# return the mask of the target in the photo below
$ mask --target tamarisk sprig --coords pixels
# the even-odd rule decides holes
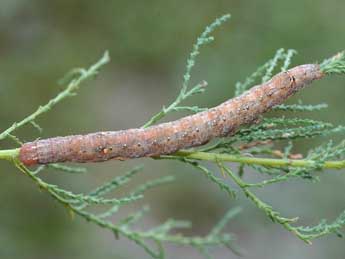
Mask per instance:
[[[75,214],[83,218],[87,221],[109,230],[113,232],[116,237],[123,236],[133,241],[154,258],[164,258],[163,243],[167,242],[172,243],[191,246],[198,250],[207,251],[208,247],[225,245],[231,247],[234,240],[233,236],[229,234],[222,234],[221,231],[229,220],[238,214],[241,211],[237,208],[230,210],[226,217],[222,219],[210,233],[204,237],[194,236],[189,237],[179,234],[173,234],[170,232],[183,228],[188,228],[191,226],[190,222],[170,219],[161,225],[147,230],[133,230],[132,226],[143,217],[143,215],[149,211],[149,207],[145,206],[137,211],[114,223],[107,218],[114,215],[119,209],[125,205],[136,201],[143,198],[143,193],[149,189],[174,181],[174,177],[163,177],[144,183],[127,196],[119,199],[115,198],[107,199],[102,196],[108,194],[116,188],[121,187],[127,183],[136,174],[143,168],[139,167],[135,168],[122,176],[117,177],[111,181],[104,184],[87,194],[75,194],[55,185],[47,183],[37,176],[37,173],[30,170],[18,161],[15,161],[17,168],[34,181],[40,189],[45,191],[51,195],[56,201],[63,205],[70,211],[71,215]],[[99,206],[101,205],[113,205],[108,210],[98,213],[94,213],[87,210],[91,206]],[[150,239],[156,244],[156,248],[147,243]]]
[[[341,74],[345,73],[345,51],[341,51],[343,52],[340,52],[334,56],[330,58],[323,61],[320,65],[320,69],[326,73],[327,74]]]
[[[17,168],[34,181],[40,189],[46,191],[58,202],[68,209],[72,215],[77,215],[88,221],[113,232],[116,237],[123,236],[134,242],[141,247],[154,258],[164,258],[163,244],[168,242],[181,245],[187,245],[193,247],[204,254],[208,254],[208,249],[212,247],[221,246],[225,246],[233,249],[234,236],[230,234],[222,234],[221,232],[225,225],[229,220],[241,211],[237,208],[230,211],[208,235],[204,236],[187,236],[177,233],[171,233],[172,231],[176,232],[178,229],[190,227],[191,222],[171,219],[156,227],[146,230],[133,230],[132,225],[138,221],[149,210],[149,206],[144,206],[137,211],[114,223],[109,218],[113,216],[125,205],[136,201],[143,198],[143,194],[149,189],[171,182],[174,178],[170,176],[158,178],[140,185],[126,196],[119,198],[105,198],[104,196],[125,184],[141,170],[141,168],[135,168],[122,176],[118,176],[98,187],[86,194],[81,193],[77,194],[53,184],[48,183],[38,176],[46,169],[51,168],[62,172],[73,173],[81,173],[85,172],[85,168],[67,166],[58,164],[51,164],[38,166],[35,170],[31,170],[22,164],[18,159],[18,149],[12,149],[8,150],[0,150],[0,159],[5,159],[15,164]],[[87,79],[98,73],[99,68],[109,61],[109,56],[107,52],[98,62],[87,69],[75,69],[68,73],[60,83],[68,83],[67,88],[61,92],[44,106],[40,106],[36,111],[18,123],[15,123],[9,128],[0,134],[1,139],[10,138],[20,145],[22,144],[18,137],[11,134],[15,130],[30,123],[35,127],[40,127],[34,121],[36,118],[54,108],[56,104],[68,97],[74,96],[81,83]],[[200,46],[209,42],[213,39],[207,36],[212,31],[230,16],[226,15],[218,19],[205,30],[194,47],[193,52],[187,64],[187,73],[189,76]],[[184,80],[185,91],[181,91],[181,101],[189,96],[203,91],[206,83],[203,82],[187,91],[189,79],[185,75]],[[197,107],[188,107],[178,106],[179,101],[168,111],[187,110],[196,111],[201,109]],[[95,206],[109,206],[103,212],[93,213],[88,210]],[[156,249],[146,242],[151,240],[156,244]]]
[[[337,133],[344,133],[345,126],[334,126],[329,123],[302,118],[263,118],[258,124],[242,129],[233,136],[216,142],[206,147],[202,147],[198,150],[181,150],[172,155],[160,157],[163,158],[184,160],[193,165],[194,160],[197,166],[202,161],[210,161],[219,167],[221,172],[228,174],[249,199],[273,221],[280,224],[287,230],[305,242],[310,244],[313,239],[318,238],[327,234],[334,233],[341,237],[339,230],[345,226],[344,212],[332,222],[328,224],[325,219],[313,227],[295,226],[298,218],[288,218],[284,217],[267,203],[262,200],[250,189],[257,187],[263,188],[268,185],[288,181],[293,178],[300,177],[306,179],[319,180],[314,171],[320,171],[326,169],[345,169],[345,140],[334,146],[332,141],[313,150],[303,159],[290,159],[292,147],[292,141],[285,148],[282,159],[274,157],[277,153],[272,148],[275,142],[283,140],[293,140],[321,136],[328,136]],[[325,74],[339,74],[344,73],[343,67],[345,60],[344,53],[342,52],[321,63],[320,68]],[[263,173],[270,178],[257,183],[248,183],[241,179],[245,166],[253,167],[258,173]],[[281,105],[276,109],[287,111],[315,111],[326,108],[324,104],[312,105],[295,104],[290,105]],[[229,167],[225,166],[225,162],[239,163],[239,176],[232,172]],[[226,183],[214,176],[208,178],[219,186],[221,190],[228,192],[222,185]],[[253,152],[245,150],[248,154],[244,154],[240,147],[247,144],[248,148],[255,147]],[[257,143],[265,145],[271,145],[271,147],[256,147]],[[198,168],[204,173],[204,168],[201,164]],[[268,155],[273,157],[261,157],[257,155]],[[249,81],[254,82],[251,75]],[[277,51],[280,56],[282,52]],[[237,91],[241,91],[238,86]],[[208,173],[213,174],[207,169]]]
[[[190,54],[187,60],[186,70],[183,79],[182,87],[175,101],[168,106],[162,108],[162,110],[149,119],[149,121],[144,124],[143,128],[146,128],[154,124],[160,120],[164,117],[169,113],[173,111],[181,111],[185,110],[187,111],[198,112],[206,110],[197,106],[180,106],[180,103],[190,97],[190,96],[204,92],[207,85],[206,80],[199,83],[190,89],[188,90],[190,83],[192,69],[196,63],[196,59],[200,53],[200,48],[204,45],[211,43],[215,38],[209,35],[218,27],[231,18],[230,14],[226,14],[217,19],[208,26],[205,29],[197,39],[196,43],[193,46],[192,52]]]
[[[298,52],[296,50],[290,49],[286,51],[282,48],[278,49],[273,57],[261,66],[249,76],[243,81],[245,82],[237,82],[235,86],[235,96],[239,96],[240,95],[256,83],[261,76],[261,82],[263,83],[269,80],[272,76],[272,74],[275,69],[279,64],[279,61],[283,61],[283,64],[281,68],[281,71],[286,71],[288,68],[291,62],[292,57]]]
[[[292,145],[288,144],[285,148],[282,156],[277,157],[273,149],[275,144],[279,141],[289,141],[327,135],[344,132],[344,126],[334,126],[329,123],[302,118],[276,118],[264,119],[260,118],[254,125],[242,128],[236,135],[222,139],[198,150],[181,150],[171,155],[159,156],[154,159],[164,159],[177,160],[197,169],[231,198],[235,197],[236,190],[232,189],[224,179],[216,176],[212,171],[202,164],[203,160],[219,167],[220,171],[229,176],[238,187],[248,198],[274,222],[278,223],[304,241],[310,243],[312,239],[331,233],[339,234],[339,230],[345,223],[343,213],[332,223],[328,224],[324,221],[313,227],[295,226],[297,218],[284,217],[254,193],[251,188],[263,187],[279,182],[284,182],[296,177],[317,179],[314,172],[326,169],[340,169],[345,168],[345,153],[344,142],[335,146],[330,143],[315,149],[302,159],[292,159]],[[171,230],[188,227],[190,223],[183,221],[169,220],[157,227],[143,231],[133,230],[132,225],[138,221],[148,210],[146,206],[114,223],[108,219],[115,215],[117,211],[127,204],[143,198],[143,194],[146,190],[171,181],[172,177],[164,177],[144,183],[124,197],[118,198],[104,198],[105,195],[127,183],[140,169],[135,169],[100,186],[87,194],[76,194],[70,191],[44,181],[38,176],[47,166],[65,172],[82,172],[83,169],[58,165],[39,166],[36,170],[32,171],[23,165],[18,159],[19,149],[0,150],[0,159],[6,159],[13,163],[40,188],[44,190],[73,213],[101,227],[113,231],[116,237],[121,236],[126,237],[145,249],[154,258],[164,258],[163,243],[170,242],[177,244],[191,246],[208,256],[208,247],[224,245],[230,248],[233,244],[233,235],[220,233],[229,219],[238,213],[238,209],[228,213],[205,237],[188,237],[178,234],[172,234]],[[206,82],[204,81],[189,89],[192,68],[199,53],[199,48],[213,40],[209,34],[231,16],[225,15],[207,27],[198,39],[187,61],[186,71],[181,90],[175,101],[152,117],[142,128],[151,126],[171,112],[183,110],[197,112],[204,110],[196,106],[180,106],[181,102],[192,95],[204,92]],[[30,123],[37,128],[41,128],[34,122],[37,117],[48,111],[65,98],[74,95],[82,82],[96,74],[100,67],[109,61],[109,57],[107,53],[96,64],[87,69],[78,69],[67,77],[70,81],[67,88],[46,104],[20,122],[16,123],[0,134],[0,140],[7,138],[13,139],[17,144],[21,144],[20,139],[12,134],[16,129]],[[235,96],[240,95],[251,87],[256,81],[267,82],[281,63],[280,70],[286,72],[296,51],[279,49],[275,56],[263,65],[243,82],[236,84]],[[325,74],[341,74],[345,72],[345,60],[344,51],[321,63],[319,67],[321,72]],[[299,103],[290,105],[279,105],[274,109],[286,111],[314,111],[325,108],[325,104],[315,105],[304,105]],[[246,166],[250,166],[260,173],[264,173],[267,179],[257,183],[247,183],[241,177]],[[110,206],[106,210],[98,214],[92,213],[87,210],[92,206],[105,206]],[[239,176],[232,172],[224,162],[231,162],[239,164]],[[152,240],[157,246],[156,250],[147,244],[147,240]],[[257,150],[250,150],[252,146]],[[256,147],[259,142],[261,147]]]
[[[273,110],[282,111],[291,111],[295,112],[308,111],[306,112],[318,111],[322,109],[324,109],[328,107],[328,105],[324,103],[320,103],[320,104],[313,105],[297,104],[293,104],[289,105],[285,104],[278,105],[274,107],[273,106]]]

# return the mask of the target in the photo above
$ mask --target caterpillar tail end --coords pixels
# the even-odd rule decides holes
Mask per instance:
[[[31,143],[33,142],[29,143],[23,144],[19,151],[19,160],[26,166],[33,166],[38,164],[39,163],[38,158],[36,154],[37,147],[36,147],[35,143]]]

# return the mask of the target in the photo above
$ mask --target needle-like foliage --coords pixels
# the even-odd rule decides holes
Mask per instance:
[[[178,161],[197,170],[231,199],[237,196],[240,191],[260,210],[274,222],[279,224],[288,231],[307,243],[318,237],[333,233],[341,237],[340,230],[345,224],[345,216],[344,212],[332,222],[328,223],[325,219],[315,226],[298,226],[298,217],[285,217],[267,202],[259,198],[255,193],[256,188],[262,188],[280,182],[287,182],[291,179],[319,181],[319,172],[329,168],[338,169],[345,168],[345,140],[336,145],[331,142],[310,150],[306,155],[292,152],[293,143],[301,139],[328,136],[345,132],[345,126],[335,126],[327,122],[314,120],[298,115],[302,112],[312,112],[327,108],[326,104],[309,105],[300,102],[296,104],[279,104],[274,109],[285,113],[284,117],[261,118],[257,124],[242,128],[233,136],[217,140],[196,150],[183,150],[171,155],[156,157],[155,159]],[[213,247],[224,246],[236,252],[233,235],[222,233],[227,223],[242,210],[237,207],[232,209],[204,236],[185,236],[179,233],[178,229],[190,227],[191,222],[169,219],[160,225],[150,229],[138,230],[132,225],[140,223],[140,219],[149,212],[149,207],[145,206],[114,222],[113,217],[120,209],[143,198],[146,192],[165,184],[173,184],[174,177],[169,176],[151,180],[138,186],[125,196],[109,198],[113,191],[126,185],[143,168],[137,167],[108,181],[87,193],[76,193],[45,181],[39,176],[47,167],[66,173],[85,173],[84,168],[54,164],[37,167],[34,171],[26,167],[18,160],[18,149],[0,150],[0,158],[9,160],[41,189],[75,215],[79,216],[90,222],[113,232],[116,238],[122,236],[134,242],[155,258],[165,258],[163,244],[171,243],[193,247],[210,259],[209,249]],[[210,35],[216,28],[229,19],[231,15],[224,15],[207,26],[195,43],[187,60],[186,71],[183,77],[182,87],[175,101],[153,116],[143,127],[148,127],[156,123],[170,113],[181,110],[195,112],[206,110],[197,106],[183,106],[182,102],[193,95],[203,93],[207,84],[204,80],[190,88],[192,70],[201,47],[212,42],[214,38]],[[41,131],[41,127],[35,122],[37,118],[52,109],[58,103],[68,97],[74,96],[82,83],[97,74],[100,68],[110,60],[107,51],[102,58],[88,69],[75,69],[60,82],[67,84],[66,89],[30,115],[0,133],[0,141],[9,138],[16,144],[21,146],[22,142],[14,133],[17,129],[29,124]],[[238,96],[249,89],[255,84],[268,81],[276,71],[286,71],[297,51],[279,49],[274,56],[243,81],[236,84],[234,96]],[[341,74],[345,72],[345,54],[342,52],[337,55],[322,62],[319,67],[326,74]],[[249,183],[242,178],[248,166],[266,178],[259,182]],[[224,175],[220,177],[208,166],[203,164],[202,160],[214,165]],[[225,162],[233,162],[239,165],[238,173],[233,171]],[[238,188],[230,187],[224,176],[229,177]],[[97,213],[93,212],[94,207],[102,208]],[[284,149],[278,148],[287,143]],[[151,240],[157,246],[152,246]]]

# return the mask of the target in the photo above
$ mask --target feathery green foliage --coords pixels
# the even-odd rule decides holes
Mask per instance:
[[[313,105],[306,105],[300,103],[298,104],[287,105],[285,104],[278,105],[273,108],[273,110],[281,111],[285,111],[302,112],[307,112],[318,111],[324,109],[328,107],[328,105],[324,103]]]
[[[277,105],[274,109],[287,113],[284,117],[263,118],[255,125],[244,127],[233,136],[218,140],[197,150],[182,150],[172,155],[162,156],[154,159],[178,161],[194,168],[213,183],[231,199],[237,196],[238,191],[242,191],[251,202],[274,222],[279,224],[288,231],[307,243],[316,238],[332,233],[342,236],[339,231],[345,224],[345,211],[331,223],[324,220],[312,227],[297,226],[298,217],[286,217],[254,193],[255,189],[280,182],[287,182],[291,179],[319,180],[317,173],[329,168],[338,169],[345,168],[345,140],[336,145],[331,142],[313,149],[306,155],[292,153],[293,141],[306,138],[327,136],[344,132],[345,126],[335,126],[326,122],[313,120],[303,117],[289,117],[289,112],[311,112],[326,108],[326,104],[307,105],[298,103]],[[77,215],[92,223],[113,232],[116,238],[122,236],[136,243],[154,258],[165,258],[163,244],[170,243],[192,246],[210,259],[209,247],[224,246],[236,252],[233,234],[222,233],[226,224],[242,210],[237,207],[232,209],[204,236],[185,236],[175,232],[180,229],[191,227],[191,222],[170,219],[158,226],[147,230],[139,230],[132,228],[149,210],[149,206],[144,206],[138,210],[115,222],[111,219],[121,208],[143,198],[147,190],[171,183],[175,179],[171,176],[154,179],[140,185],[123,197],[107,198],[113,191],[126,185],[143,167],[136,167],[126,173],[111,180],[86,193],[76,193],[45,181],[40,176],[47,167],[67,173],[85,173],[84,168],[54,164],[38,167],[33,172],[18,161],[18,149],[0,150],[0,159],[5,159],[10,161],[39,187],[73,214]],[[175,101],[153,116],[143,127],[151,126],[172,112],[181,111],[199,112],[206,109],[196,106],[182,106],[181,103],[194,94],[203,93],[207,84],[204,80],[190,88],[191,74],[201,47],[213,41],[212,32],[223,23],[229,19],[231,15],[224,15],[216,20],[207,27],[197,40],[188,59],[181,89]],[[17,129],[29,124],[41,131],[41,127],[35,121],[37,117],[47,112],[64,99],[75,95],[81,83],[97,74],[100,68],[110,60],[107,51],[102,58],[88,69],[74,69],[60,82],[68,85],[66,89],[20,122],[15,123],[0,134],[0,141],[7,138],[11,139],[19,146],[22,142],[12,133]],[[296,51],[279,49],[274,56],[243,81],[236,83],[235,96],[242,94],[256,83],[265,82],[271,78],[275,71],[283,71],[287,70]],[[345,72],[345,54],[342,52],[337,55],[322,62],[319,67],[325,74],[341,74]],[[248,166],[266,178],[260,182],[248,183],[242,177]],[[224,178],[218,177],[214,171],[202,164],[202,160],[217,167],[224,176],[229,176],[238,188],[234,190]],[[239,165],[238,173],[233,172],[224,162],[233,162]],[[280,151],[278,144],[288,142],[284,149]],[[102,208],[101,212],[91,212],[94,207]],[[150,241],[154,241],[155,247],[151,245]]]
[[[243,83],[241,82],[237,82],[235,86],[236,90],[235,91],[235,96],[239,96],[240,95],[248,89],[253,86],[254,83],[261,77],[261,83],[268,81],[271,78],[272,74],[277,67],[279,61],[283,61],[283,64],[281,68],[281,72],[287,70],[291,62],[292,56],[298,52],[294,51],[296,50],[290,49],[286,51],[282,48],[278,49],[273,58],[269,60],[261,66],[258,69],[245,79]]]
[[[163,109],[152,117],[143,127],[144,128],[148,127],[154,124],[160,120],[164,117],[169,113],[173,111],[181,111],[183,110],[197,112],[206,110],[197,106],[180,106],[180,103],[188,98],[193,95],[202,93],[206,90],[207,83],[206,81],[202,81],[190,89],[188,89],[190,83],[192,68],[194,67],[197,57],[200,53],[200,48],[204,45],[211,43],[214,39],[210,34],[218,27],[232,17],[228,14],[221,17],[216,19],[214,22],[207,26],[200,36],[198,37],[196,42],[193,46],[192,52],[191,52],[187,61],[186,67],[186,71],[183,77],[182,87],[175,101],[171,103],[168,107],[163,107]]]
[[[341,51],[343,52],[340,52],[334,56],[330,58],[325,60],[320,64],[320,68],[324,73],[329,74],[341,74],[345,73],[345,51]]]
[[[233,247],[232,243],[234,239],[233,235],[220,233],[229,220],[241,211],[237,208],[229,212],[209,234],[203,237],[197,236],[184,236],[175,231],[179,229],[192,227],[190,222],[170,219],[158,226],[147,230],[133,230],[132,226],[136,223],[149,211],[149,207],[145,206],[114,223],[109,219],[124,206],[143,198],[144,193],[149,190],[174,181],[174,177],[168,176],[151,180],[138,186],[126,196],[118,198],[106,198],[110,193],[128,183],[135,175],[141,171],[143,167],[137,167],[103,184],[86,194],[81,193],[77,194],[61,187],[46,182],[38,176],[47,168],[69,173],[82,173],[86,172],[85,168],[54,164],[39,166],[33,171],[26,167],[18,161],[19,148],[11,150],[0,150],[0,158],[12,161],[20,171],[33,180],[41,190],[45,191],[70,211],[72,215],[77,215],[88,221],[113,232],[116,237],[123,236],[134,242],[141,247],[154,258],[164,258],[163,244],[168,242],[177,244],[190,246],[205,254],[210,247],[219,246]],[[75,95],[81,83],[97,74],[99,69],[110,60],[107,51],[102,58],[88,69],[75,69],[68,73],[59,83],[67,85],[66,89],[53,98],[45,105],[40,107],[33,113],[21,121],[16,123],[0,134],[0,140],[11,138],[16,144],[21,145],[22,143],[17,136],[11,135],[15,130],[28,124],[37,128],[39,133],[43,130],[35,121],[36,118],[52,109],[58,103],[67,98]],[[213,41],[211,34],[214,29],[230,18],[229,14],[216,19],[210,26],[208,26],[198,39],[187,62],[186,70],[181,91],[176,101],[154,116],[144,127],[150,126],[170,112],[184,110],[196,112],[204,109],[195,106],[179,106],[182,101],[195,94],[202,93],[205,89],[207,83],[203,81],[190,89],[188,89],[192,70],[200,47]],[[95,213],[91,212],[94,206],[103,207],[103,212]],[[153,241],[157,246],[153,248],[148,241]],[[209,176],[214,179],[214,175]],[[228,188],[225,184],[223,188]]]

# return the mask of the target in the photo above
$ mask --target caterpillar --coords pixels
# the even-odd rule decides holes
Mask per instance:
[[[122,160],[143,157],[152,157],[162,155],[171,154],[179,150],[202,145],[217,137],[231,136],[236,133],[240,126],[254,123],[260,115],[269,110],[274,106],[282,103],[290,96],[314,80],[323,78],[325,74],[318,64],[304,64],[275,75],[272,79],[262,84],[253,87],[237,97],[229,100],[213,108],[174,121],[151,126],[147,128],[139,128],[116,131],[97,132],[91,134],[49,138],[26,143],[21,146],[19,153],[19,158],[22,163],[27,166],[60,162],[77,162],[81,163],[106,161],[112,159]]]

